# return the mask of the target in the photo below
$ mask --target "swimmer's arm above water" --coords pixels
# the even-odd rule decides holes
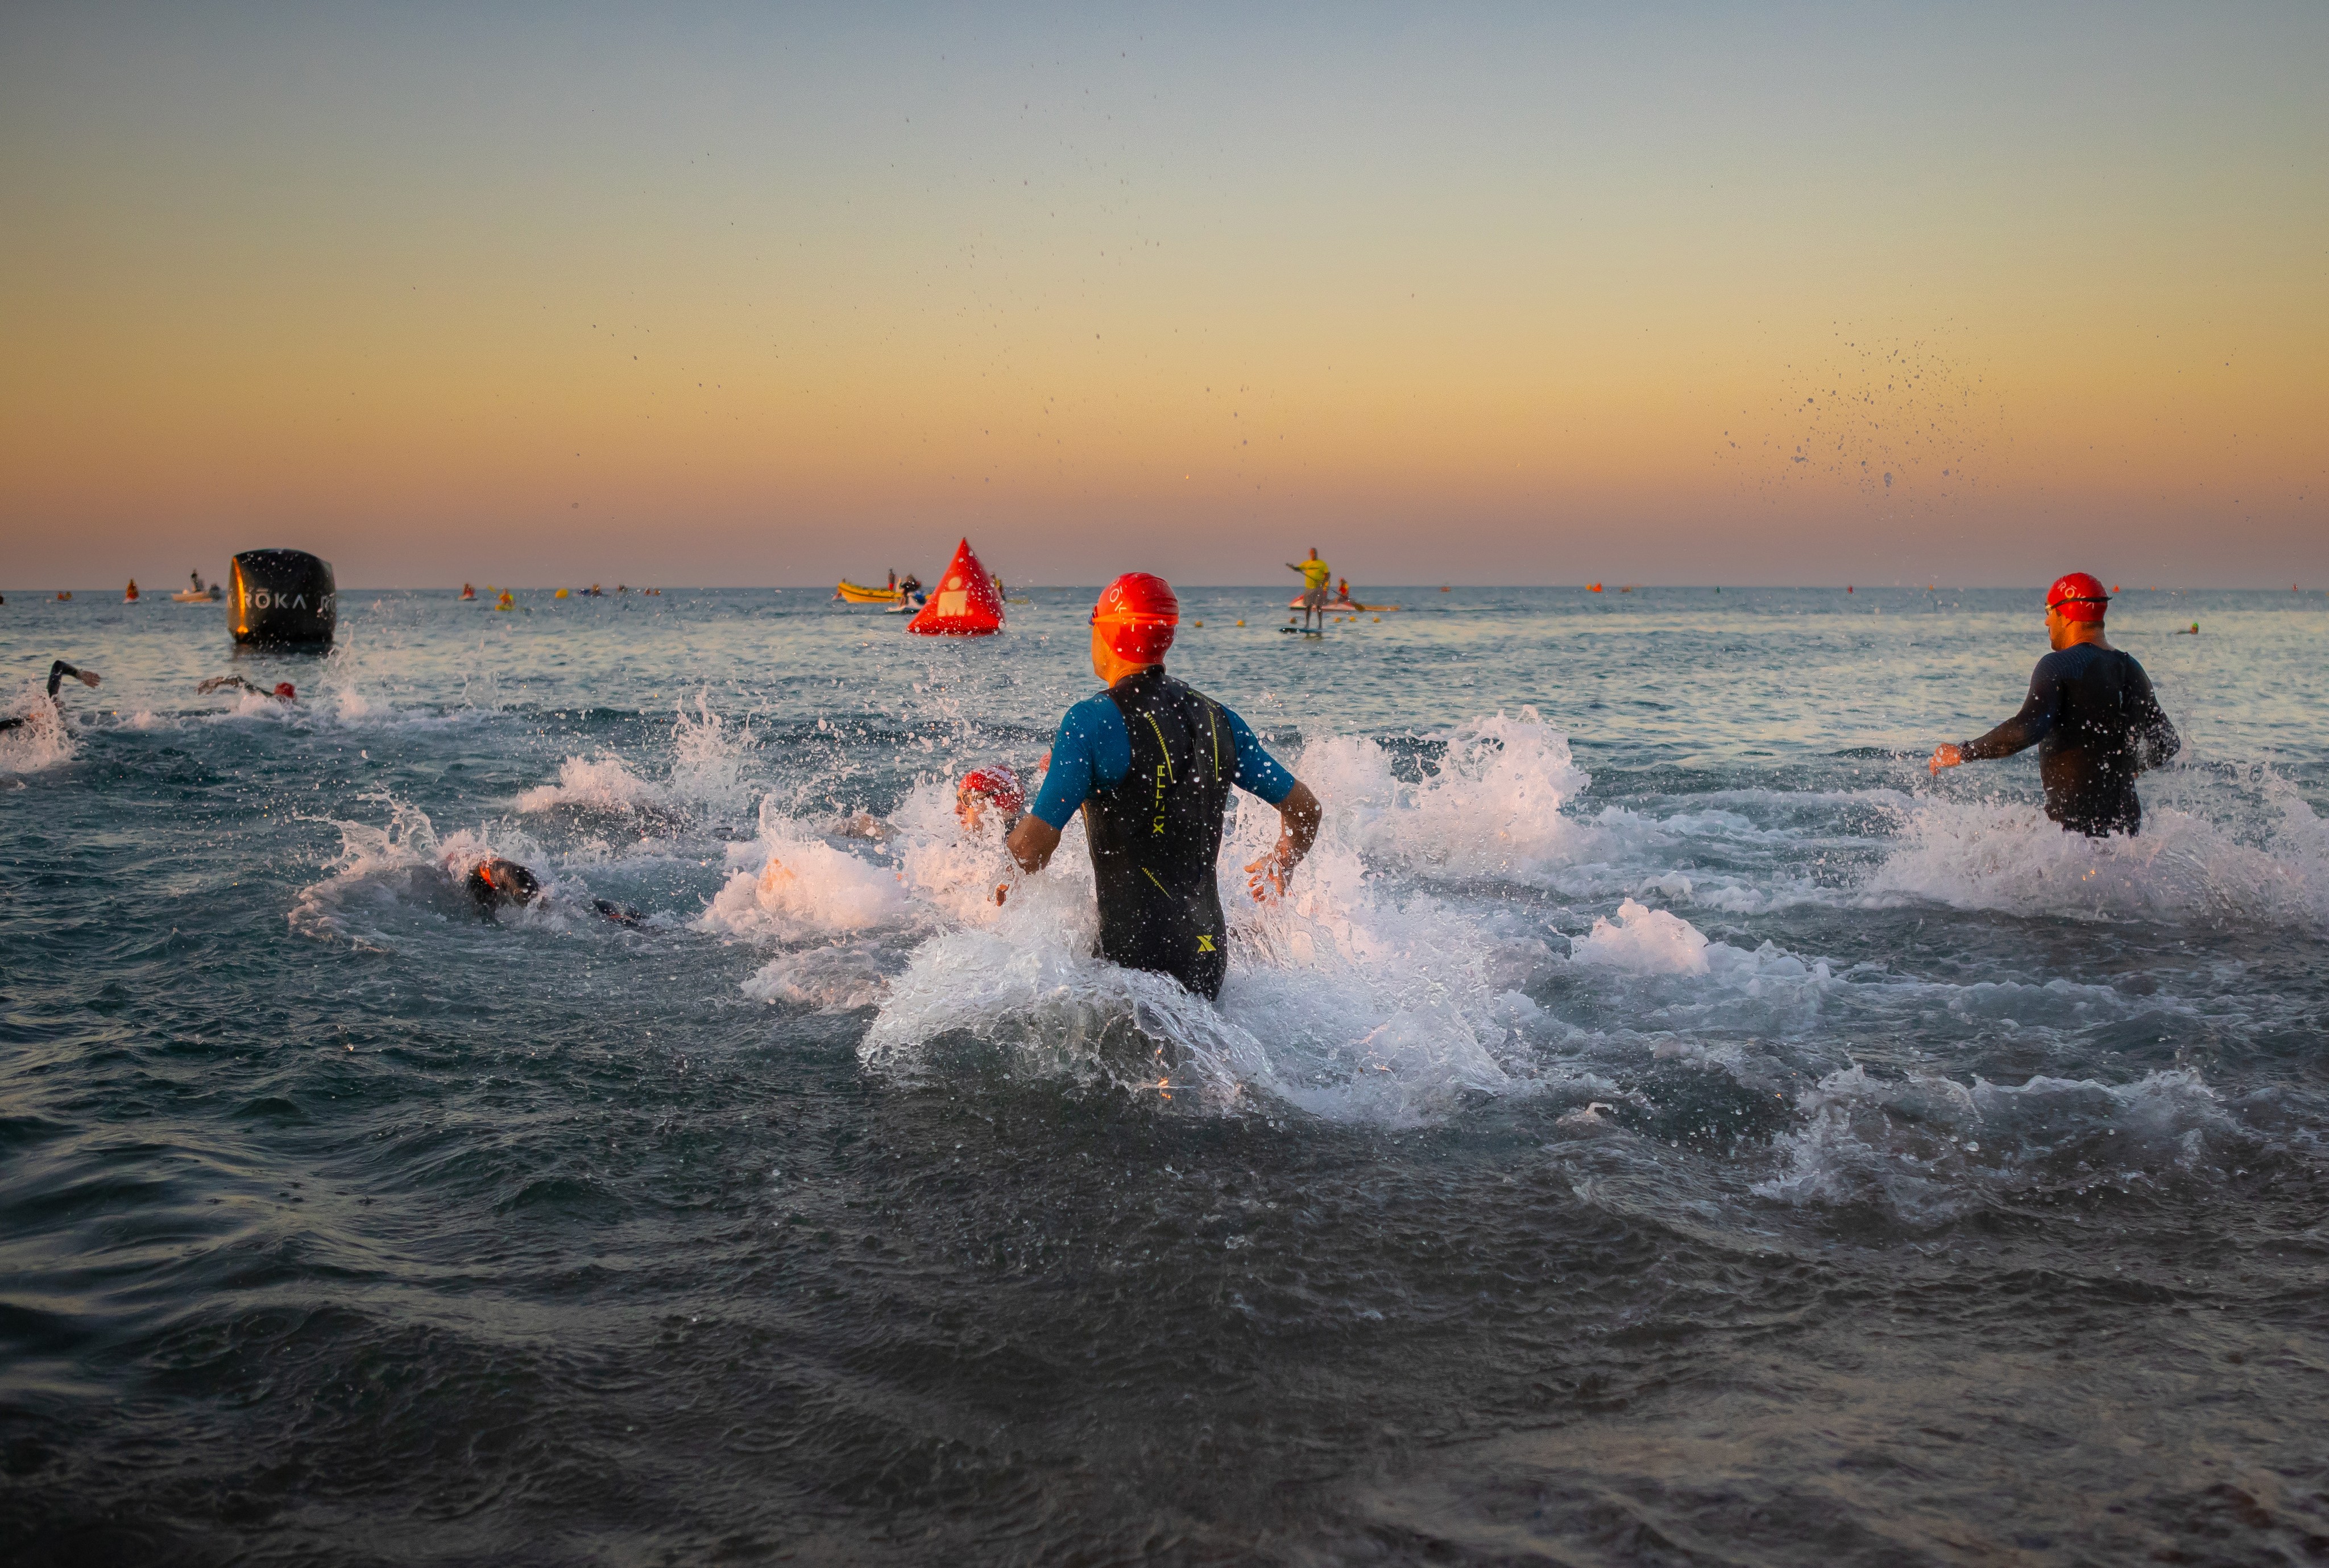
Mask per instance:
[[[69,675],[93,688],[99,685],[100,678],[97,673],[81,670],[62,660],[54,660],[47,681],[47,695],[52,707],[61,713],[61,705],[57,699],[62,679]],[[0,730],[13,730],[22,728],[26,722],[26,716],[17,715],[0,719]]]
[[[2033,672],[2028,696],[2018,713],[1975,739],[1963,744],[1944,743],[1937,747],[1928,766],[1932,775],[1966,761],[1995,759],[2009,756],[2039,743],[2052,729],[2059,704],[2059,681],[2042,659]]]
[[[1008,836],[1006,846],[1014,860],[1022,871],[1032,875],[1044,869],[1060,842],[1062,831],[1032,812],[1020,819]]]
[[[2129,702],[2132,718],[2131,732],[2136,743],[2139,768],[2156,769],[2172,761],[2183,748],[2181,737],[2159,704],[2147,675],[2137,666],[2131,671]]]
[[[1281,817],[1281,834],[1276,845],[1266,855],[1245,867],[1249,892],[1257,903],[1269,903],[1283,896],[1293,871],[1314,846],[1323,814],[1322,805],[1307,786],[1297,780],[1278,805]]]

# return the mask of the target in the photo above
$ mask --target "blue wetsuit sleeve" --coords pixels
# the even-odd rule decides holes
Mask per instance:
[[[1232,782],[1272,805],[1282,803],[1297,781],[1263,746],[1241,716],[1225,708],[1221,709],[1232,736],[1236,756],[1236,768]]]
[[[1061,831],[1091,793],[1120,784],[1131,765],[1130,737],[1119,711],[1105,693],[1071,707],[1063,718],[1052,745],[1051,762],[1030,812]]]
[[[2017,714],[1982,736],[1963,745],[1959,750],[1966,760],[1994,759],[2012,756],[2044,739],[2053,728],[2060,709],[2060,674],[2055,653],[2041,658],[2033,670],[2029,692]]]

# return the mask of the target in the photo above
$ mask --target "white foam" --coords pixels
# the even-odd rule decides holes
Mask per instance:
[[[350,919],[360,906],[377,908],[410,891],[413,873],[435,870],[441,863],[442,845],[426,812],[391,796],[377,797],[388,809],[388,821],[382,824],[351,821],[335,821],[341,835],[341,851],[329,865],[327,877],[297,891],[287,919],[293,932],[325,941],[351,935]]]
[[[755,745],[749,722],[728,721],[710,705],[707,692],[698,692],[692,716],[684,703],[677,707],[672,729],[673,758],[668,786],[674,798],[711,812],[741,812],[750,806],[754,794],[747,777],[747,763]]]
[[[2220,823],[2170,806],[2148,811],[2140,835],[2094,840],[2061,830],[2033,805],[1924,800],[1909,812],[1900,841],[1865,887],[1864,898],[1881,904],[1928,899],[1958,907],[2096,919],[2211,917],[2329,926],[2329,828],[2283,780],[2267,779],[2261,820],[2245,839]]]
[[[668,791],[636,775],[624,761],[609,753],[595,758],[570,756],[561,762],[558,783],[525,789],[517,795],[515,803],[523,812],[542,813],[562,808],[624,814],[667,810],[672,803]]]
[[[1690,923],[1666,911],[1649,909],[1629,897],[1622,904],[1614,919],[1597,918],[1589,934],[1572,944],[1571,962],[1606,966],[1637,974],[1704,974],[1709,972],[1708,939]]]
[[[717,818],[740,814],[752,797],[745,775],[753,744],[749,724],[731,723],[712,708],[707,694],[698,693],[693,714],[684,703],[676,707],[671,733],[673,751],[667,781],[657,783],[640,776],[625,760],[608,752],[594,757],[570,756],[561,763],[558,783],[522,790],[514,802],[521,812],[535,814],[564,811],[636,817],[665,825],[689,816]]]
[[[36,773],[66,762],[77,754],[78,746],[70,725],[47,697],[44,687],[35,685],[21,694],[9,714],[24,716],[24,724],[0,732],[0,773],[21,775]]]
[[[1353,844],[1377,859],[1438,877],[1530,878],[1595,857],[1605,848],[1596,830],[1562,813],[1562,807],[1589,786],[1589,775],[1574,765],[1566,736],[1544,722],[1533,707],[1523,707],[1516,718],[1499,714],[1472,720],[1441,736],[1446,746],[1436,769],[1414,783],[1396,781],[1382,748],[1364,737],[1324,737],[1305,746],[1297,772],[1335,814],[1348,819]]]
[[[1406,1124],[1438,1117],[1470,1096],[1528,1092],[1545,1078],[1522,1040],[1522,1028],[1539,1009],[1512,988],[1551,955],[1527,920],[1460,909],[1421,893],[1398,897],[1377,879],[1361,846],[1398,833],[1388,813],[1412,812],[1367,771],[1371,744],[1325,739],[1305,750],[1297,771],[1328,797],[1325,827],[1288,898],[1259,907],[1247,894],[1243,869],[1277,840],[1277,811],[1239,796],[1220,864],[1231,962],[1218,1008],[1161,976],[1123,970],[1097,959],[1093,886],[1080,822],[1071,822],[1046,873],[1018,883],[1006,906],[922,941],[890,989],[860,1051],[869,1068],[908,1075],[933,1070],[931,1053],[954,1036],[1003,1048],[1017,1070],[1161,1094],[1189,1091],[1208,1108],[1269,1102],[1326,1117]]]
[[[707,932],[786,942],[911,925],[919,917],[896,871],[824,842],[787,818],[764,817],[762,835],[755,845],[731,847],[731,863],[745,862],[719,891],[696,925]]]

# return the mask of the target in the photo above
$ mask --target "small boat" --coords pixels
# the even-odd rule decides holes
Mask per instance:
[[[893,615],[914,615],[923,608],[927,602],[927,596],[918,589],[905,593],[900,600],[886,606],[883,613]]]
[[[476,597],[476,590],[472,585],[465,582],[458,596],[459,600],[465,602],[474,602]]]
[[[173,601],[178,603],[211,603],[222,599],[222,589],[217,585],[204,585],[198,572],[190,575],[191,587],[172,594]]]
[[[862,586],[844,578],[836,586],[835,597],[846,602],[856,604],[877,604],[894,605],[900,601],[900,591],[895,587],[876,587]]]
[[[129,580],[125,590],[124,603],[135,603],[140,599],[140,591],[134,578]]]

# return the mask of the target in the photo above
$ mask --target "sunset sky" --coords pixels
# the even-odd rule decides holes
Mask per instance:
[[[351,584],[801,583],[938,565],[962,532],[1013,580],[1088,584],[1135,565],[1192,582],[1272,582],[1312,542],[1358,582],[2032,582],[2083,565],[2113,580],[2266,587],[2329,576],[2329,6],[1452,7],[695,7],[645,21],[638,7],[15,4],[0,13],[0,589],[173,580],[259,544],[315,549]]]

